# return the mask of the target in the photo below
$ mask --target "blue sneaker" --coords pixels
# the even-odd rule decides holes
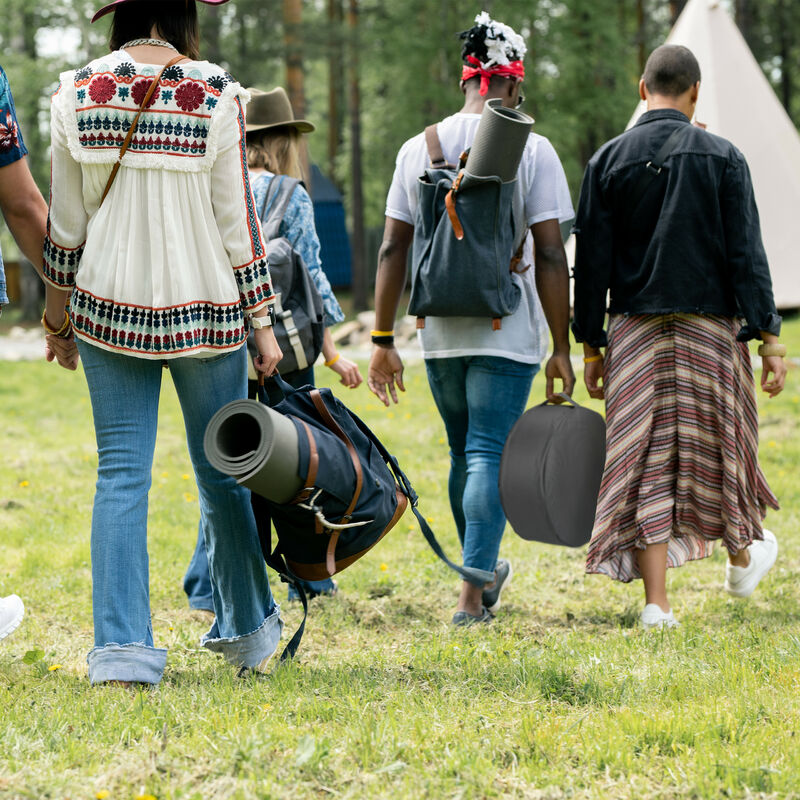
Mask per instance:
[[[492,615],[500,608],[501,603],[500,599],[503,589],[507,587],[510,583],[512,575],[512,570],[510,562],[506,559],[498,559],[496,563],[495,574],[495,581],[489,586],[484,589],[482,595],[482,603]]]
[[[321,595],[334,596],[338,590],[338,583],[331,578],[318,581],[299,581],[304,589],[309,600]],[[296,602],[300,600],[299,594],[293,585],[289,583],[288,590],[288,602]]]

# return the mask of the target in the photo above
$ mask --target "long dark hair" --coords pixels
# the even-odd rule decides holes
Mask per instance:
[[[167,0],[137,0],[139,1],[120,4],[114,13],[110,36],[110,48],[117,51],[126,42],[141,38],[149,38],[154,25],[162,37],[176,48],[182,54],[193,60],[199,59],[199,28],[195,0],[185,0],[185,2],[171,2]]]

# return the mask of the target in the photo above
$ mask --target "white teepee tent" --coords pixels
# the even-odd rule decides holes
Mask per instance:
[[[689,0],[666,41],[688,47],[698,59],[703,74],[695,120],[706,125],[708,131],[725,137],[742,151],[750,167],[761,223],[762,235],[771,271],[777,308],[800,308],[800,135],[781,104],[731,17],[717,0]],[[641,102],[629,125],[634,124],[646,107]],[[571,240],[568,245],[570,263],[574,264],[574,244]]]

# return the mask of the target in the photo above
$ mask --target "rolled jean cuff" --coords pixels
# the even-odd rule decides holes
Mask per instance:
[[[122,645],[115,643],[94,648],[87,657],[90,683],[95,684],[111,681],[125,681],[154,684],[159,684],[166,664],[167,650],[136,643]]]
[[[468,567],[464,564],[464,569],[468,570],[467,574],[463,576],[466,581],[479,588],[482,588],[485,584],[490,584],[495,580],[496,576],[494,570],[490,571],[483,570],[475,567]]]
[[[188,598],[189,607],[195,610],[206,611],[214,613],[213,596],[209,596],[207,597],[201,597],[197,598],[193,597]]]
[[[274,653],[279,644],[284,623],[280,615],[280,607],[276,604],[272,613],[266,617],[261,626],[252,633],[232,638],[220,638],[216,619],[209,632],[203,636],[200,643],[204,647],[215,652],[221,653],[229,663],[239,667],[256,667],[266,658]]]

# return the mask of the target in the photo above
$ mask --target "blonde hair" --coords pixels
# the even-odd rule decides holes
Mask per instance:
[[[287,175],[295,178],[302,179],[302,174],[299,155],[299,146],[300,134],[295,127],[288,126],[279,127],[250,132],[246,136],[246,144],[248,167],[252,169],[263,168],[275,174]]]

